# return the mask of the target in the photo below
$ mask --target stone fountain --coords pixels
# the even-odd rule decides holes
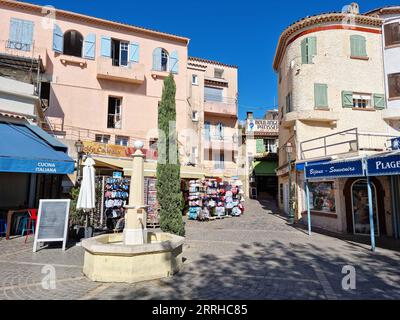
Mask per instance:
[[[83,273],[92,281],[105,282],[122,282],[131,283],[168,277],[178,272],[182,264],[182,258],[184,238],[167,233],[149,232],[146,226],[147,217],[146,210],[147,206],[144,205],[144,156],[142,151],[143,143],[136,140],[135,145],[136,152],[133,156],[133,168],[130,188],[129,203],[125,217],[125,228],[123,234],[113,234],[103,235],[82,241],[82,246],[85,250]]]

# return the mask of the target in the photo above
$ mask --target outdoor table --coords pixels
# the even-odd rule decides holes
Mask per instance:
[[[10,240],[11,227],[13,215],[19,213],[23,213],[28,212],[28,209],[24,209],[26,210],[12,210],[8,211],[7,220],[7,227],[6,236],[6,240]]]

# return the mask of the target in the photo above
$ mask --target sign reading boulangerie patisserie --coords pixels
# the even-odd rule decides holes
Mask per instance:
[[[279,124],[277,120],[254,119],[253,119],[247,121],[246,133],[249,135],[254,134],[252,135],[261,136],[275,136],[279,134]]]

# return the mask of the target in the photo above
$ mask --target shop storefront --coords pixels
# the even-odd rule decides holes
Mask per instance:
[[[397,202],[398,195],[395,190],[395,185],[389,183],[400,175],[400,154],[390,154],[386,153],[347,161],[333,161],[321,164],[305,165],[305,210],[303,214],[304,221],[308,223],[310,233],[312,225],[334,231],[338,231],[360,236],[370,236],[372,248],[375,249],[375,238],[385,236],[398,237],[399,210]]]
[[[61,197],[61,190],[62,180],[65,175],[74,173],[75,167],[75,162],[67,154],[67,147],[38,127],[23,123],[0,122],[0,135],[2,138],[0,142],[0,219],[6,222],[9,212],[19,211],[21,216],[25,214],[23,210],[37,208],[40,199],[56,199]],[[17,219],[14,219],[10,228],[13,235],[18,228]]]

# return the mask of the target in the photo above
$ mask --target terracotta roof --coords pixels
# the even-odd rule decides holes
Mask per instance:
[[[113,27],[117,29],[122,29],[128,31],[151,35],[188,44],[191,39],[184,37],[159,31],[137,26],[132,25],[120,22],[102,19],[86,15],[76,13],[59,9],[55,9],[56,16],[66,18],[92,23],[108,27]],[[12,8],[16,8],[31,11],[37,13],[42,14],[42,9],[47,7],[33,4],[25,2],[10,0],[0,0],[0,5],[6,6]]]
[[[365,13],[365,15],[372,16],[382,14],[400,13],[400,6],[386,6],[371,10]]]
[[[274,70],[278,70],[281,59],[286,49],[287,44],[291,37],[299,31],[311,26],[323,24],[323,23],[338,22],[343,23],[341,22],[349,16],[344,13],[332,12],[312,16],[308,16],[295,22],[285,29],[280,36],[274,59],[273,66]],[[355,23],[362,25],[367,25],[376,27],[380,27],[382,24],[382,19],[370,16],[364,15],[355,15]]]
[[[29,116],[16,113],[13,113],[0,111],[0,116],[11,118],[18,119],[26,120],[29,119],[34,119],[37,117],[33,116]]]
[[[210,60],[205,59],[201,58],[193,57],[189,57],[188,59],[190,63],[190,61],[194,61],[201,62],[211,64],[218,65],[226,67],[238,69],[238,66],[234,65],[226,64],[221,62]]]

